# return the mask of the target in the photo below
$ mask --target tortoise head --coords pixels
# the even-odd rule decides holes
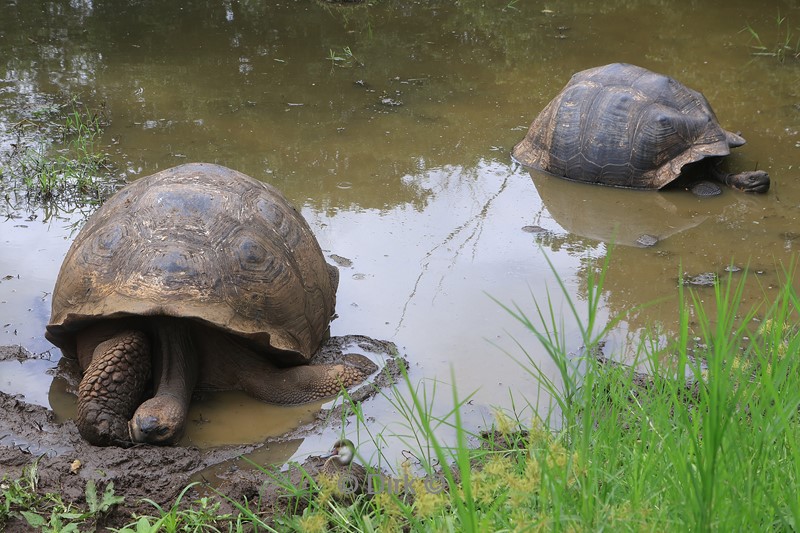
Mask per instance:
[[[131,440],[137,443],[145,443],[161,445],[175,444],[183,434],[186,420],[188,406],[178,398],[169,394],[162,393],[142,403],[136,411],[128,424],[128,428]]]
[[[770,179],[768,174],[763,171],[748,171],[740,173],[728,175],[725,182],[732,187],[745,192],[765,193],[769,190],[770,184]]]

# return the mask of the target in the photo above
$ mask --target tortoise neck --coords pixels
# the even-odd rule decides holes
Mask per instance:
[[[151,321],[152,327],[154,396],[168,395],[177,399],[188,408],[198,377],[199,358],[192,334],[193,325],[186,319],[170,317],[153,317]]]
[[[722,158],[714,158],[709,162],[708,166],[711,178],[726,185],[731,186],[731,180],[732,174],[729,173],[722,169]]]

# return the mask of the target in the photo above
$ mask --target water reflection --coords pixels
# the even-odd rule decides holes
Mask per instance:
[[[200,2],[168,6],[152,2],[105,2],[97,5],[39,1],[17,5],[1,23],[12,36],[6,82],[15,84],[15,95],[89,92],[98,100],[107,100],[115,119],[108,136],[122,141],[121,168],[146,173],[184,161],[225,161],[231,166],[258,177],[270,171],[285,181],[318,180],[326,193],[331,191],[332,174],[360,183],[361,190],[349,200],[365,207],[415,200],[415,190],[404,192],[399,177],[419,170],[419,164],[432,167],[475,160],[485,147],[486,131],[468,116],[459,117],[459,110],[486,81],[471,75],[445,78],[442,70],[453,58],[449,49],[468,46],[473,66],[492,65],[512,48],[520,51],[545,37],[517,30],[525,26],[508,12],[492,18],[472,7],[451,11],[446,4],[395,6],[391,26],[367,9],[329,12],[304,3]],[[341,69],[328,60],[330,51],[352,49],[364,67]],[[39,21],[36,9],[59,14],[59,18]],[[423,140],[409,131],[411,126],[429,129]],[[401,189],[387,198],[386,182]],[[503,42],[496,41],[499,29],[508,24]],[[395,107],[380,104],[388,98],[403,105]],[[454,144],[447,134],[455,133],[459,138]],[[407,38],[428,34],[437,38]],[[22,109],[19,100],[9,107]]]
[[[657,241],[662,241],[677,233],[697,226],[706,220],[709,216],[686,206],[680,206],[671,200],[675,195],[649,191],[622,190],[573,182],[533,170],[529,170],[532,180],[543,203],[551,217],[569,234],[569,238],[581,237],[588,240],[592,245],[594,241],[641,247],[641,236],[648,235],[655,237]],[[546,238],[542,240],[556,252],[558,248],[554,238]]]
[[[715,198],[697,198],[683,190],[653,191],[623,190],[568,181],[536,170],[528,170],[543,204],[533,220],[541,230],[534,233],[536,241],[555,254],[561,251],[583,258],[590,249],[593,261],[582,261],[576,273],[581,280],[577,294],[585,299],[587,292],[585,281],[591,268],[597,273],[604,257],[610,261],[604,282],[605,306],[611,316],[626,316],[625,328],[633,333],[627,340],[639,338],[636,332],[654,326],[667,333],[677,331],[679,306],[677,286],[684,277],[712,274],[723,280],[730,274],[736,282],[743,276],[751,276],[754,291],[745,291],[744,306],[757,305],[763,293],[755,287],[765,287],[770,294],[783,282],[782,267],[774,263],[782,257],[781,246],[791,255],[799,251],[792,234],[776,232],[777,227],[788,223],[787,219],[772,213],[761,220],[749,220],[753,213],[764,210],[764,202],[756,196],[729,191]],[[713,313],[713,288],[693,287],[708,307],[708,312]],[[642,234],[658,237],[653,247],[642,247],[639,241]],[[758,252],[752,248],[733,251],[737,243],[758,243]],[[687,292],[686,302],[692,301]]]

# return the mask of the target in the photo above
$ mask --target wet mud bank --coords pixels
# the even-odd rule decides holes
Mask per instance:
[[[259,501],[259,511],[272,515],[287,495],[264,472],[244,466],[243,455],[258,454],[259,450],[290,445],[305,436],[342,421],[340,406],[321,410],[313,421],[277,438],[258,443],[225,446],[203,449],[197,447],[136,445],[129,448],[92,446],[82,439],[73,420],[59,422],[53,410],[26,402],[23,398],[0,392],[0,478],[15,479],[22,476],[25,468],[35,464],[38,478],[37,494],[59,493],[64,502],[84,506],[87,481],[94,480],[99,494],[112,482],[116,496],[124,496],[124,502],[112,509],[99,526],[118,527],[130,522],[132,514],[156,514],[154,506],[142,500],[146,498],[168,509],[191,482],[200,481],[180,500],[185,504],[216,491],[235,501]],[[380,358],[381,369],[367,382],[351,392],[352,401],[366,401],[398,380],[407,364],[393,343],[356,336],[332,337],[311,364],[322,364],[337,357],[353,345]],[[0,348],[0,357],[23,359],[31,354],[20,347],[10,346]],[[7,531],[26,531],[29,526],[20,520],[0,525]],[[302,465],[312,475],[321,465],[319,458],[309,457]],[[223,500],[220,513],[233,512],[232,506]],[[300,480],[299,470],[292,468],[288,474]]]

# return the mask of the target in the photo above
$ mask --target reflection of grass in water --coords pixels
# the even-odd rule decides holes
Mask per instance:
[[[771,46],[765,43],[758,32],[749,23],[742,31],[750,34],[750,45],[753,50],[753,55],[760,56],[768,56],[776,58],[779,62],[783,63],[788,59],[800,60],[800,34],[793,34],[791,26],[787,21],[785,16],[781,16],[779,12],[775,20],[775,43]]]
[[[97,204],[115,188],[112,182],[107,154],[97,146],[107,121],[104,111],[90,109],[75,98],[63,106],[51,105],[32,111],[30,118],[19,121],[10,129],[16,140],[10,144],[11,149],[2,162],[0,189],[4,193],[6,204],[16,211],[21,200],[33,207],[41,207],[47,210],[59,209],[69,211],[76,207]]]

